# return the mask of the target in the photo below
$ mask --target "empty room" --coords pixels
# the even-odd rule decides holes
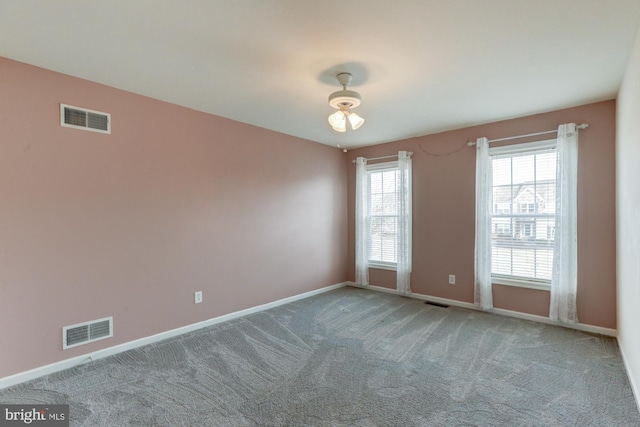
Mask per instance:
[[[5,0],[0,2],[0,425],[126,426],[640,426],[640,132],[633,127],[640,124],[640,0],[408,0],[394,3],[378,1],[156,1]]]

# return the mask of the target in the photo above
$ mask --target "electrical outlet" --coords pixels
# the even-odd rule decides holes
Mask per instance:
[[[455,275],[451,274],[449,276],[449,284],[453,285],[454,283],[455,285]]]
[[[202,291],[196,291],[194,294],[194,302],[195,304],[202,303],[203,299],[203,295]]]

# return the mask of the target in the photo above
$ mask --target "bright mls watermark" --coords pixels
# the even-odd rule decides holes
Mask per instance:
[[[44,405],[16,404],[0,404],[0,427],[21,426],[26,425],[40,427],[69,427],[69,404]]]

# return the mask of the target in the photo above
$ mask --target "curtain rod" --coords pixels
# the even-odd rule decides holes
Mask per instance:
[[[553,133],[557,133],[557,129],[553,130],[540,132],[515,136],[488,140],[488,143],[495,142],[510,140],[515,139],[528,137],[541,135]],[[589,126],[586,122],[575,127],[578,129],[585,129]],[[476,143],[472,141],[467,142],[467,146],[471,147],[476,145]]]
[[[397,153],[396,155],[392,155],[379,157],[373,158],[366,158],[367,161],[371,161],[384,159],[391,158],[396,158],[398,157]],[[413,152],[407,152],[408,156],[412,156],[413,154]],[[356,159],[351,162],[356,163]]]

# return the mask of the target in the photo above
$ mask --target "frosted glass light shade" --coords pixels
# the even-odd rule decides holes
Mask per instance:
[[[328,121],[334,130],[338,132],[346,132],[346,117],[344,111],[338,111],[328,116]]]
[[[348,118],[353,130],[355,130],[359,128],[365,121],[365,120],[356,114],[354,113],[350,113],[348,117]]]

